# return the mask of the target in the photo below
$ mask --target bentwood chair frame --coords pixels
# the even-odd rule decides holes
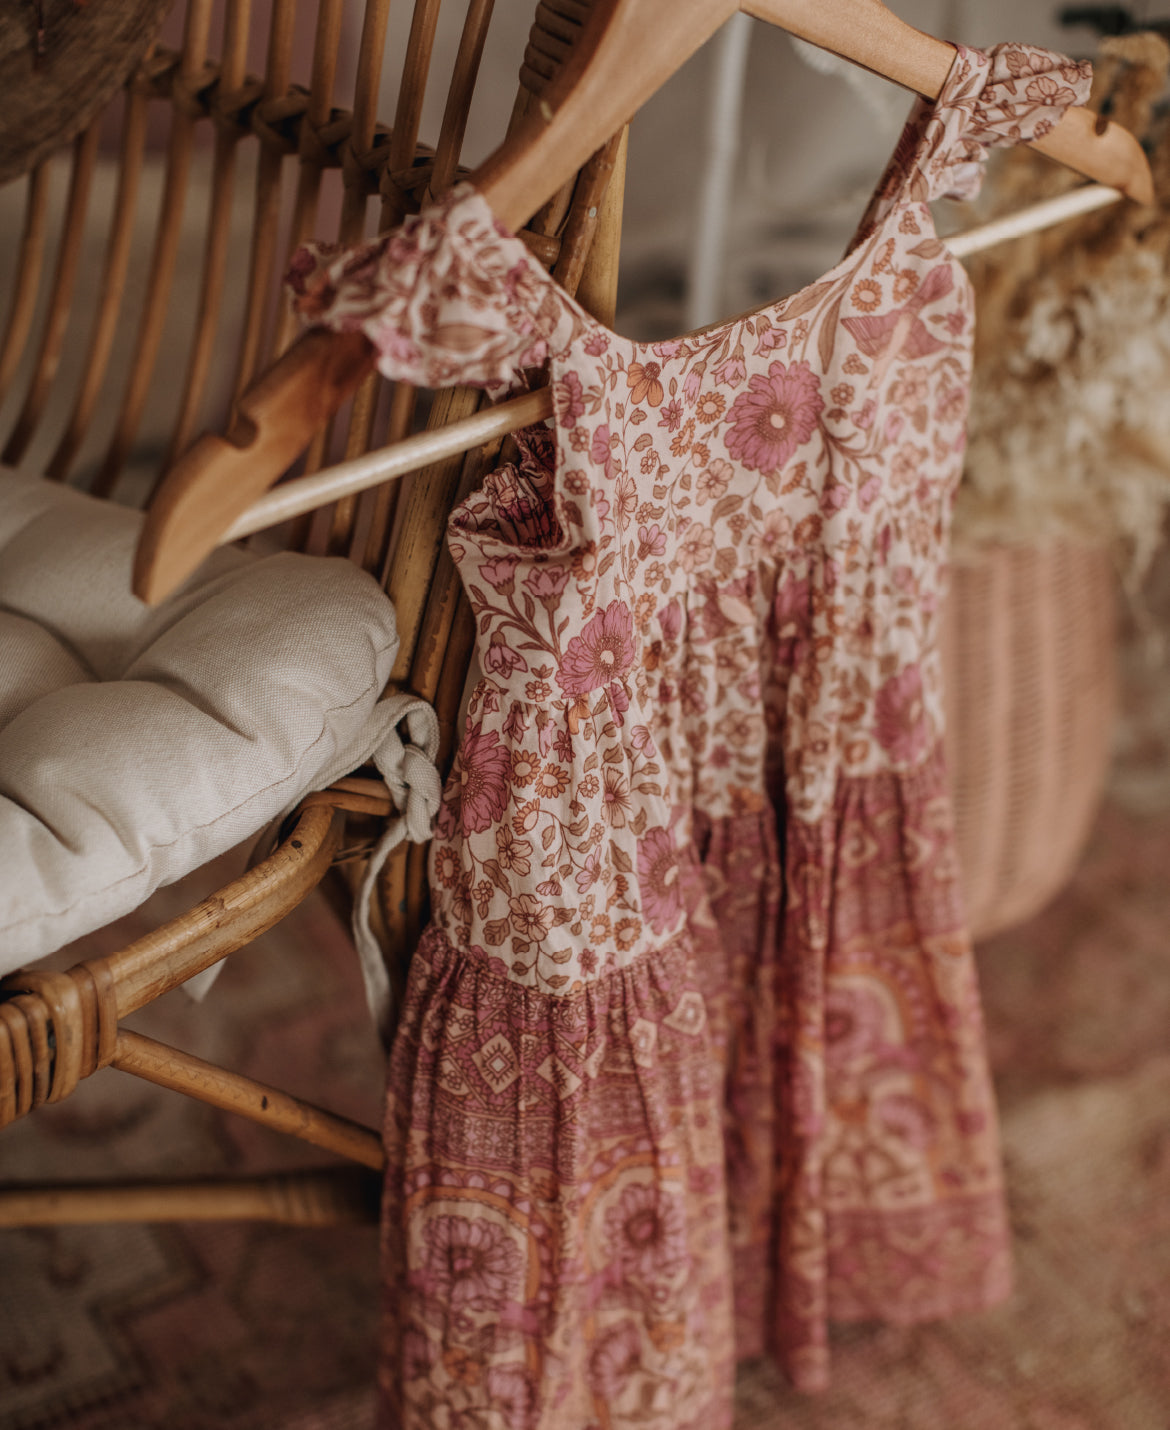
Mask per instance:
[[[172,303],[184,281],[177,261],[194,156],[210,133],[212,168],[195,317],[184,343],[185,381],[157,480],[204,424],[223,425],[227,412],[208,412],[213,371],[233,371],[232,402],[294,337],[295,322],[278,297],[278,279],[294,246],[313,236],[352,242],[393,225],[455,180],[493,0],[468,0],[439,138],[433,150],[418,139],[441,0],[415,0],[393,124],[377,120],[390,0],[365,0],[351,108],[338,106],[335,91],[345,0],[272,0],[261,75],[249,71],[253,0],[186,0],[179,49],[153,45],[112,107],[121,111],[115,201],[103,235],[90,202],[107,113],[91,122],[66,154],[45,159],[26,178],[22,237],[0,349],[0,402],[20,379],[25,392],[1,453],[16,464],[45,430],[68,342],[86,353],[44,474],[125,500],[125,472],[140,433]],[[382,1152],[377,1132],[119,1026],[125,1017],[270,929],[319,884],[343,904],[391,806],[384,784],[359,776],[308,798],[283,826],[272,854],[200,905],[109,956],[87,960],[64,972],[24,969],[0,982],[0,1126],[72,1093],[82,1078],[110,1065],[329,1149],[350,1165],[282,1176],[166,1184],[0,1188],[0,1226],[117,1219],[248,1217],[315,1223],[372,1216]],[[499,456],[498,442],[345,501],[281,531],[282,548],[346,556],[377,577],[395,604],[401,646],[390,683],[433,702],[441,719],[443,772],[454,752],[457,713],[474,642],[474,627],[443,538],[448,513]],[[604,321],[612,323],[623,188],[624,136],[616,136],[533,219],[521,236],[561,283]],[[482,395],[462,388],[422,400],[409,386],[373,378],[360,389],[346,413],[315,440],[298,470],[313,471],[335,454],[353,457],[406,434],[472,414]],[[426,915],[425,846],[396,850],[380,879],[376,913],[393,983],[400,985]],[[164,180],[140,315],[128,365],[117,370],[115,335],[127,325],[131,254],[151,121],[159,111],[169,116]],[[238,221],[237,159],[247,145],[258,146],[250,198],[247,294],[238,331],[225,339],[221,322],[233,221]],[[81,255],[94,241],[105,246],[101,292],[86,326],[75,301]],[[537,100],[557,61],[529,43],[513,118]],[[299,85],[292,74],[297,10],[316,3],[310,81]],[[69,165],[69,182],[51,274],[50,187],[55,165]],[[83,469],[78,454],[111,401],[117,412],[103,454]],[[324,234],[323,182],[329,170],[340,171],[342,194],[337,232]],[[561,27],[581,21],[581,0],[543,0]],[[221,48],[211,55],[216,16]]]

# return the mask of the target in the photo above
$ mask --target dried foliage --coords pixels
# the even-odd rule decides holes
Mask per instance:
[[[1155,104],[1165,89],[1170,47],[1155,34],[1140,34],[1102,42],[1092,102],[1148,142],[1160,204],[1150,210],[1128,202],[993,249],[970,264],[978,302],[975,374],[967,465],[956,508],[956,546],[1062,537],[1115,543],[1129,580],[1136,585],[1158,546],[1170,497],[1170,124],[1155,115]],[[1004,155],[989,178],[977,217],[992,217],[1076,186],[1077,177],[1023,148]]]

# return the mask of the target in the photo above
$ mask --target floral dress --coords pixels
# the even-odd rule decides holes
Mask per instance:
[[[388,375],[435,387],[467,381],[502,390],[545,367],[556,418],[522,435],[520,461],[497,471],[451,516],[449,542],[477,620],[481,672],[431,850],[433,919],[415,956],[391,1059],[385,1120],[383,1421],[414,1430],[728,1427],[736,1359],[771,1351],[807,1389],[827,1381],[829,1319],[918,1320],[986,1306],[1007,1294],[1010,1272],[996,1126],[973,963],[962,912],[945,775],[937,635],[950,507],[961,468],[971,360],[972,291],[935,230],[927,201],[976,189],[987,146],[1038,137],[1088,91],[1089,69],[1043,50],[1005,45],[986,54],[961,48],[939,101],[918,104],[847,257],[818,283],[749,317],[667,343],[635,344],[603,328],[566,296],[467,184],[381,240],[347,253],[302,253],[291,276],[299,307],[314,321],[367,332]]]

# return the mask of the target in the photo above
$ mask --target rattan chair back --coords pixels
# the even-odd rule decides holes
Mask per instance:
[[[9,465],[30,461],[48,476],[130,504],[145,505],[167,468],[203,428],[225,425],[231,402],[296,334],[279,282],[292,249],[310,237],[350,243],[393,225],[456,179],[493,13],[492,0],[416,0],[405,39],[391,52],[387,0],[183,0],[123,91],[64,151],[41,162],[24,178],[22,228],[0,347],[0,458]],[[392,682],[437,703],[448,760],[474,635],[443,540],[449,509],[498,455],[499,444],[426,469],[263,536],[265,545],[347,556],[378,577],[395,603],[402,645]],[[612,321],[621,182],[608,184],[621,145],[617,139],[539,212],[522,235],[563,286]],[[457,390],[434,397],[374,377],[315,441],[298,468],[305,471],[474,411],[480,395]],[[424,916],[425,855],[419,848],[390,862],[381,901],[397,957],[406,957]],[[513,120],[537,97],[556,65],[531,45],[515,62],[521,78]],[[425,98],[446,79],[442,124],[433,145],[419,142]],[[441,22],[459,37],[447,75],[431,74]],[[379,117],[379,95],[396,66],[399,86],[389,123]],[[344,38],[359,34],[349,80],[343,88]],[[497,133],[475,136],[481,153],[504,137],[507,105]]]

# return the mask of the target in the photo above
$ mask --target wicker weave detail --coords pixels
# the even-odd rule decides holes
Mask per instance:
[[[982,938],[1027,919],[1056,894],[1072,872],[1086,841],[1108,770],[1116,691],[1114,575],[1106,552],[1057,542],[1045,547],[1000,545],[954,567],[942,635],[947,721],[947,747],[954,791],[958,846],[972,934]]]

